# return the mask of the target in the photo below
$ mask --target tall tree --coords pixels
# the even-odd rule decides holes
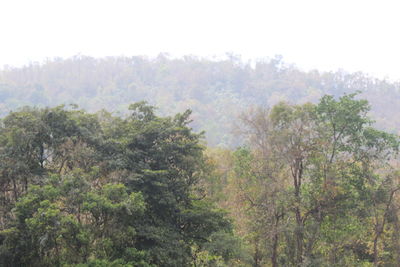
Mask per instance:
[[[292,105],[283,102],[269,110],[259,110],[244,116],[244,123],[251,150],[251,164],[243,169],[243,157],[238,166],[242,165],[241,170],[249,170],[244,174],[237,173],[240,176],[247,175],[248,186],[254,179],[254,172],[265,184],[259,183],[245,190],[247,194],[256,192],[257,200],[246,198],[258,213],[262,213],[269,218],[274,218],[265,207],[266,203],[261,200],[262,194],[266,194],[265,199],[278,201],[282,206],[280,215],[284,216],[287,223],[280,235],[285,238],[284,248],[286,252],[281,255],[281,263],[288,264],[287,260],[294,266],[329,263],[333,265],[344,264],[349,257],[367,261],[378,256],[364,257],[359,252],[343,257],[347,252],[345,247],[354,245],[351,237],[359,238],[364,232],[361,224],[357,222],[356,216],[360,216],[357,221],[364,221],[365,217],[357,214],[365,212],[372,207],[368,197],[383,189],[380,181],[383,174],[381,170],[387,167],[387,162],[397,154],[398,140],[396,136],[370,128],[371,121],[366,115],[369,109],[368,103],[363,100],[355,100],[356,94],[342,96],[337,100],[330,96],[323,97],[318,104]],[[393,195],[397,190],[391,186],[386,200],[380,198],[386,205],[377,231],[374,235],[379,239],[385,219],[385,212],[391,204]],[[287,195],[286,203],[279,200],[273,188],[279,188],[280,195]],[[275,244],[279,236],[275,236],[268,241]],[[277,266],[277,259],[273,256],[271,260],[272,265]],[[275,255],[277,246],[273,244],[271,255]],[[264,227],[270,230],[274,228],[264,222]],[[324,250],[331,244],[335,245],[329,250]],[[363,255],[369,254],[364,249]],[[274,207],[270,202],[268,207]]]

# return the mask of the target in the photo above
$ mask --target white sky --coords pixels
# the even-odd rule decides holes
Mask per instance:
[[[58,56],[67,57],[79,54],[94,56],[127,55],[144,55],[155,56],[161,52],[166,52],[178,57],[187,54],[202,56],[220,56],[228,52],[242,55],[244,59],[253,58],[272,57],[277,54],[281,54],[286,62],[293,63],[304,69],[334,70],[341,68],[350,71],[363,71],[378,77],[386,77],[400,81],[400,1],[376,0],[283,0],[265,1],[185,0],[149,0],[131,1],[113,0],[106,1],[96,0],[0,0],[0,66],[7,65],[17,66]]]

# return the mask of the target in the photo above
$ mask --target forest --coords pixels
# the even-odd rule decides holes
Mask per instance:
[[[192,56],[173,58],[164,53],[155,58],[151,58],[143,56],[94,58],[81,55],[64,59],[53,59],[40,63],[32,63],[23,67],[3,67],[0,71],[0,116],[4,116],[17,108],[33,105],[40,107],[53,107],[64,104],[76,104],[90,112],[96,112],[102,109],[125,115],[131,103],[145,101],[156,107],[158,114],[165,116],[184,112],[187,108],[193,111],[191,126],[198,132],[205,131],[208,146],[231,148],[241,144],[232,132],[237,117],[252,107],[271,107],[281,101],[287,101],[294,104],[315,103],[326,94],[337,97],[360,91],[360,97],[371,102],[370,116],[376,121],[376,127],[395,133],[399,133],[400,117],[393,115],[400,113],[400,83],[375,78],[361,72],[351,73],[341,70],[334,72],[304,71],[291,64],[286,63],[281,56],[262,59],[252,62],[246,62],[236,55],[228,54],[226,59],[214,60]]]
[[[362,73],[303,71],[284,63],[279,57],[250,65],[233,56],[221,62],[189,57],[174,60],[161,55],[153,60],[144,57],[95,59],[81,56],[65,60],[59,59],[20,68],[6,68],[0,71],[1,122],[0,131],[0,266],[148,267],[153,266],[232,267],[293,266],[398,266],[400,259],[400,207],[399,120],[397,116],[400,91],[397,83],[372,78]]]

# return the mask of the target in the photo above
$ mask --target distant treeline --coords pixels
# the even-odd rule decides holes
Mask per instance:
[[[232,135],[232,124],[238,114],[254,105],[271,106],[283,99],[293,103],[315,102],[325,94],[337,96],[361,90],[361,96],[372,104],[372,117],[377,120],[378,127],[391,131],[399,131],[400,117],[392,115],[400,112],[400,97],[399,84],[372,78],[362,73],[302,71],[295,67],[284,63],[280,57],[258,61],[253,64],[243,62],[239,57],[231,56],[226,59],[217,61],[189,56],[176,60],[162,54],[155,58],[139,57],[110,57],[97,59],[85,56],[78,56],[66,59],[55,59],[39,64],[33,64],[20,68],[4,68],[0,73],[0,113],[3,117],[11,110],[26,105],[49,106],[72,103],[77,104],[89,111],[97,111],[103,108],[124,113],[130,103],[146,99],[150,104],[160,107],[159,114],[165,115],[183,111],[188,108],[193,109],[194,128],[205,130],[208,144],[229,146],[237,144]]]

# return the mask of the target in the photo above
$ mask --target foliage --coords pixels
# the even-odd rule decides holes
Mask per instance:
[[[398,219],[399,210],[397,193],[400,189],[396,167],[399,140],[398,136],[375,129],[371,126],[372,122],[367,116],[369,106],[367,100],[356,100],[356,94],[348,94],[337,99],[332,96],[323,96],[318,104],[293,105],[283,102],[276,105],[270,110],[257,109],[242,116],[243,136],[247,142],[247,147],[238,148],[232,155],[231,161],[233,166],[224,192],[237,197],[230,197],[231,207],[227,204],[242,232],[242,235],[252,247],[253,266],[395,266],[399,259],[398,246],[399,238],[394,229],[398,229]]]
[[[190,111],[171,117],[157,117],[153,108],[142,101],[130,106],[131,115],[124,118],[115,117],[105,111],[95,114],[89,114],[75,107],[27,108],[11,113],[3,119],[0,128],[0,192],[2,204],[0,212],[0,266],[188,266],[193,262],[192,247],[204,248],[203,252],[221,262],[227,262],[240,255],[232,249],[206,251],[206,244],[211,244],[215,233],[223,234],[227,240],[233,236],[231,223],[226,214],[206,199],[202,199],[200,182],[209,173],[200,142],[202,135],[193,133],[188,126]]]

